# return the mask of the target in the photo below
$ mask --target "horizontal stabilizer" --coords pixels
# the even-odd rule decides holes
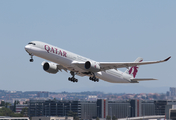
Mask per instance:
[[[138,81],[145,81],[152,80],[156,80],[158,79],[150,78],[133,78],[135,79],[131,79],[132,84],[134,81],[134,83],[138,83]]]

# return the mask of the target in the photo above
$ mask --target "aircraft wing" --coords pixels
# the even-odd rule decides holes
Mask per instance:
[[[63,70],[67,72],[67,68],[66,68],[61,65],[57,65],[57,67],[62,73],[62,69]]]
[[[128,68],[133,66],[142,65],[152,64],[159,63],[167,61],[171,58],[171,56],[163,60],[157,61],[153,61],[139,62],[135,63],[137,62],[101,62],[99,63],[100,67],[100,71],[103,71],[111,69],[124,68],[124,67]]]

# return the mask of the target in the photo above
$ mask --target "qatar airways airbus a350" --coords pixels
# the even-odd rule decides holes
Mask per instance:
[[[70,71],[72,77],[69,77],[68,80],[74,82],[78,82],[78,81],[75,77],[75,75],[82,76],[89,76],[89,79],[95,82],[98,82],[100,78],[101,79],[108,82],[115,83],[138,83],[138,81],[152,80],[156,80],[157,79],[149,78],[135,78],[139,68],[139,65],[153,64],[167,61],[172,57],[169,57],[164,60],[157,61],[153,61],[141,62],[144,60],[140,57],[138,58],[133,62],[98,62],[84,57],[65,50],[46,43],[38,41],[32,41],[25,46],[25,50],[28,52],[31,57],[30,62],[33,62],[33,56],[37,56],[41,58],[45,59],[52,62],[45,62],[45,60],[42,64],[43,68],[46,72],[54,74],[60,71],[64,70],[67,71],[65,72]],[[117,68],[124,68],[124,67],[128,69],[124,72],[117,70]]]

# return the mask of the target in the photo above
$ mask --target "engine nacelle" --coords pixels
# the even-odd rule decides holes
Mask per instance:
[[[46,72],[50,73],[55,74],[58,72],[57,64],[53,63],[46,62],[44,63],[43,64],[43,68]]]
[[[95,62],[88,61],[86,62],[85,63],[85,69],[90,71],[91,72],[99,72],[100,70],[100,66]]]

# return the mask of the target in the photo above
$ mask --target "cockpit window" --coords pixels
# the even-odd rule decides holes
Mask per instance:
[[[30,42],[27,44],[31,44],[35,45],[35,43]]]

